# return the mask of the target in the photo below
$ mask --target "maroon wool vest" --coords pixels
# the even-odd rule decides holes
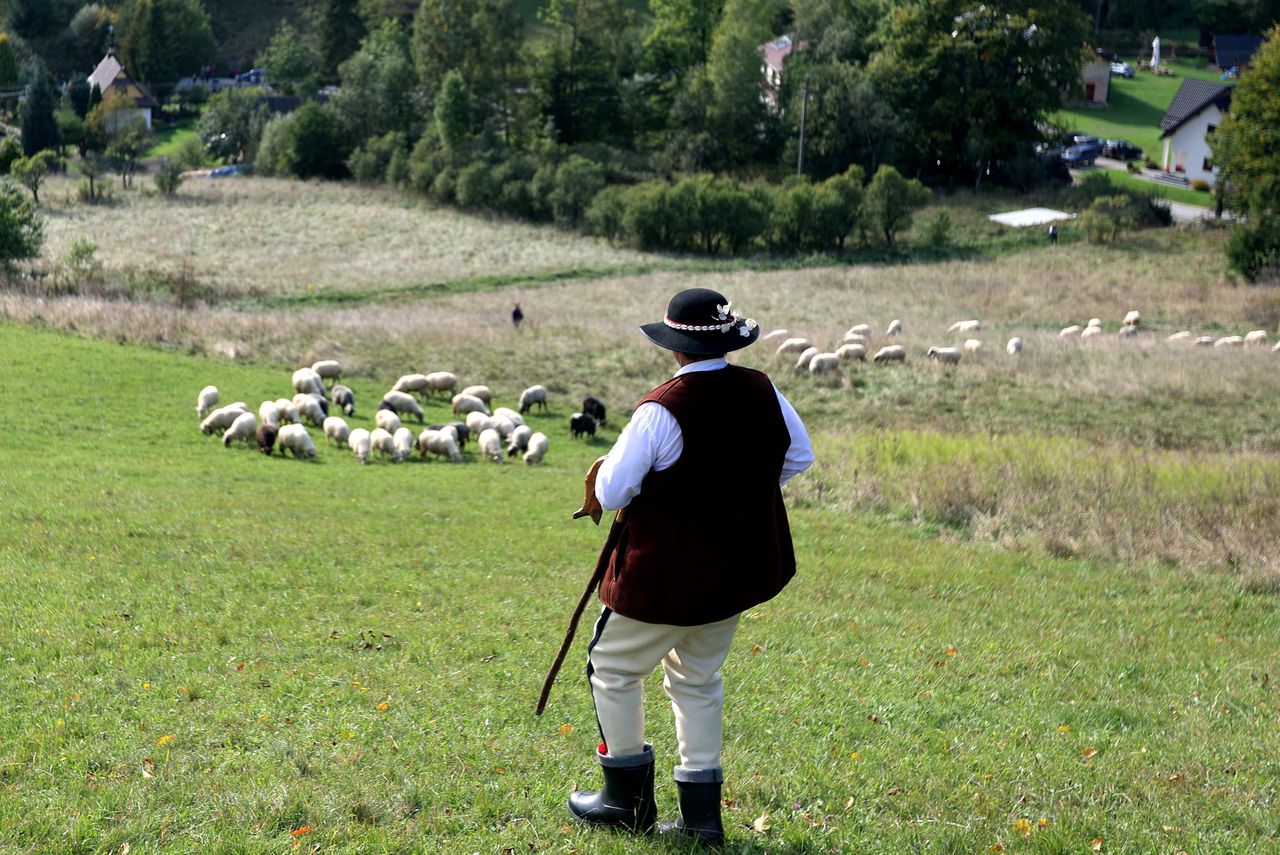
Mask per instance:
[[[765,373],[731,365],[721,370],[683,374],[658,387],[639,403],[658,402],[672,414],[682,430],[683,450],[675,465],[663,471],[650,471],[624,514],[613,552],[600,558],[608,564],[599,589],[600,601],[620,614],[642,622],[689,626],[719,621],[775,597],[795,574],[795,559],[779,481],[782,465],[791,441],[774,389]]]

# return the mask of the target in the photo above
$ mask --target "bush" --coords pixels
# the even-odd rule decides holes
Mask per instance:
[[[408,138],[403,132],[391,131],[380,136],[368,139],[363,145],[354,151],[348,161],[348,168],[355,179],[363,183],[378,183],[388,179],[388,173],[391,162],[398,153],[403,154],[406,168],[407,166]]]
[[[258,147],[254,167],[256,173],[268,176],[283,176],[293,173],[290,161],[289,140],[291,115],[285,114],[272,117],[264,127]]]
[[[431,183],[428,195],[435,200],[442,203],[448,203],[454,201],[457,175],[455,170],[447,168],[436,174]]]
[[[340,178],[346,174],[346,161],[348,153],[337,115],[333,108],[310,101],[294,113],[288,126],[287,147],[289,154],[290,171],[298,178]]]
[[[889,247],[894,247],[896,234],[910,227],[914,210],[924,205],[930,197],[930,191],[917,180],[904,178],[892,166],[882,165],[877,171],[866,191],[866,207],[869,218],[883,234]]]
[[[604,169],[598,164],[578,155],[572,155],[556,169],[553,188],[549,200],[555,220],[559,223],[577,227],[592,200],[605,186]]]
[[[1255,217],[1245,221],[1237,222],[1232,229],[1227,245],[1227,258],[1229,267],[1251,281],[1274,281],[1280,278],[1280,222],[1271,217]]]
[[[29,199],[12,181],[4,180],[0,182],[0,265],[10,269],[15,262],[40,256],[43,240],[43,221],[33,200]]]
[[[937,210],[934,215],[925,221],[923,232],[924,243],[933,248],[942,248],[950,244],[952,223],[950,215],[944,210]]]
[[[182,166],[179,162],[166,158],[161,158],[157,165],[154,180],[156,188],[163,194],[167,196],[174,196],[184,180]]]
[[[592,232],[612,242],[622,238],[626,212],[626,188],[616,185],[612,185],[605,188],[595,196],[586,213],[586,220]]]
[[[1189,184],[1190,188],[1195,191],[1206,192],[1211,189],[1211,184],[1206,180],[1201,178],[1191,179]]]
[[[1141,167],[1137,161],[1128,161],[1126,164],[1127,171],[1131,174],[1140,174],[1142,170]]]
[[[476,162],[467,166],[458,173],[455,191],[456,202],[466,209],[483,209],[492,206],[497,196],[498,187],[494,180],[492,168],[486,163]]]
[[[552,215],[552,209],[550,199],[556,188],[556,165],[552,163],[545,163],[538,167],[530,181],[530,187],[532,210],[535,219],[550,219]]]
[[[198,169],[206,165],[206,148],[197,135],[192,135],[184,138],[179,146],[174,159],[181,168],[185,170]]]
[[[437,176],[449,166],[450,160],[439,144],[438,139],[433,133],[428,133],[419,139],[409,157],[408,168],[408,183],[414,189],[426,195],[432,195],[432,188]]]
[[[1139,221],[1132,196],[1121,194],[1118,195],[1098,197],[1081,216],[1081,226],[1090,242],[1103,243],[1116,241],[1122,233],[1135,227]]]
[[[12,137],[4,137],[0,142],[0,175],[6,175],[10,173],[11,167],[14,161],[23,156],[22,144],[16,139]]]

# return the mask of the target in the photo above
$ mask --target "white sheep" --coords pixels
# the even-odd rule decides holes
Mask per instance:
[[[1194,336],[1188,329],[1174,333],[1166,338],[1166,343],[1179,343],[1191,340]]]
[[[1215,341],[1213,345],[1215,348],[1240,347],[1243,345],[1244,341],[1243,337],[1238,335],[1233,335],[1220,338]]]
[[[445,371],[429,372],[426,376],[428,392],[441,392],[450,394],[456,389],[458,382],[456,375],[450,372]]]
[[[310,367],[303,367],[294,372],[292,376],[292,385],[295,393],[310,393],[319,395],[323,397],[325,393],[325,388],[321,376]]]
[[[426,429],[421,432],[418,437],[417,446],[421,456],[425,458],[428,453],[445,458],[452,462],[462,462],[462,456],[457,444],[456,432],[452,432],[442,429],[438,430]]]
[[[523,457],[525,463],[529,465],[533,465],[541,462],[548,448],[549,442],[548,437],[543,433],[539,432],[531,435],[528,441],[528,447]]]
[[[887,338],[897,337],[902,332],[903,324],[900,319],[893,319],[890,323],[885,334]]]
[[[880,348],[873,357],[874,363],[901,362],[905,362],[906,356],[906,351],[904,346],[900,345],[891,345]]]
[[[1271,349],[1271,353],[1280,353],[1280,342],[1277,342]]]
[[[358,461],[362,464],[368,464],[371,448],[371,436],[369,431],[363,428],[358,428],[351,431],[347,439],[348,446],[355,455]]]
[[[401,376],[392,387],[393,391],[409,393],[416,392],[421,393],[425,395],[429,387],[427,375],[419,373],[415,373]]]
[[[1210,347],[1214,346],[1215,342],[1214,338],[1210,336],[1200,336],[1195,339],[1194,344],[1195,346],[1206,347]]]
[[[395,451],[395,457],[392,462],[402,462],[410,458],[414,445],[414,437],[412,431],[406,427],[402,427],[393,434],[393,444]]]
[[[1123,320],[1123,325],[1136,327],[1140,325],[1141,321],[1141,316],[1139,310],[1129,310]]]
[[[965,353],[976,357],[981,354],[983,347],[982,341],[974,338],[970,338],[965,341],[963,345],[963,349]]]
[[[786,339],[776,350],[774,357],[775,361],[779,360],[785,355],[801,353],[807,348],[812,346],[812,342],[806,338],[794,337]]]
[[[1064,338],[1073,337],[1079,334],[1083,329],[1078,325],[1069,325],[1069,326],[1062,328],[1058,334],[1060,338]]]
[[[198,418],[204,419],[207,414],[213,410],[219,401],[219,389],[215,386],[210,385],[203,388],[198,395],[196,408]]]
[[[1096,337],[1102,335],[1103,331],[1100,326],[1088,325],[1081,333],[1081,339]]]
[[[380,453],[384,458],[391,457],[395,463],[396,452],[393,433],[381,427],[377,427],[370,434],[371,449]]]
[[[460,394],[464,394],[471,395],[480,399],[487,405],[491,405],[493,395],[492,391],[488,386],[482,385],[473,385],[464,388]]]
[[[846,333],[841,340],[841,344],[858,344],[869,345],[869,337],[860,333]]]
[[[980,331],[982,327],[981,320],[972,319],[954,322],[948,329],[948,333],[960,333],[965,334]]]
[[[258,410],[258,418],[260,423],[270,425],[277,428],[279,427],[281,417],[278,407],[274,401],[263,401]]]
[[[499,434],[500,438],[504,441],[514,432],[516,426],[509,418],[499,416],[492,417],[494,423],[492,429],[496,430]]]
[[[299,393],[295,395],[292,402],[300,417],[308,419],[314,426],[320,426],[326,418],[324,408],[317,397],[312,394]]]
[[[291,452],[296,459],[302,457],[311,459],[316,457],[316,449],[305,427],[300,424],[290,424],[280,428],[277,437],[277,443],[283,454],[286,449]]]
[[[869,337],[872,331],[872,326],[868,323],[859,323],[854,325],[846,332],[846,336],[853,335],[863,335]]]
[[[342,418],[338,416],[331,416],[324,419],[323,424],[323,432],[326,438],[333,441],[335,446],[340,448],[349,438],[351,430],[347,422]]]
[[[809,364],[813,357],[820,353],[818,348],[810,346],[801,353],[795,365],[795,369],[798,371],[807,369]]]
[[[297,407],[293,403],[290,399],[281,398],[274,402],[278,412],[279,418],[282,422],[288,422],[294,424],[301,424],[301,417]]]
[[[534,385],[525,389],[521,394],[519,399],[518,410],[521,415],[527,412],[536,404],[539,405],[539,409],[543,411],[547,410],[547,405],[546,400],[547,392],[544,386],[540,385]]]
[[[1269,337],[1266,330],[1259,329],[1247,333],[1244,337],[1243,345],[1247,347],[1258,346],[1264,346],[1268,343]]]
[[[808,369],[811,375],[836,372],[839,367],[839,357],[834,353],[829,352],[825,353],[819,353],[813,356],[808,365]]]
[[[1016,336],[1009,339],[1006,345],[1006,352],[1010,355],[1019,355],[1023,348],[1023,340],[1019,337]]]
[[[511,409],[506,407],[498,407],[492,411],[491,416],[494,418],[505,418],[511,421],[513,425],[518,426],[526,424],[523,416]]]
[[[246,443],[256,442],[257,419],[253,413],[245,412],[239,415],[223,435],[222,440],[224,446],[229,448],[234,440],[240,440]]]
[[[1120,329],[1117,334],[1119,338],[1127,338],[1136,337],[1138,332],[1138,325],[1123,325]]]
[[[316,361],[312,364],[311,369],[320,376],[322,380],[331,380],[335,381],[341,378],[342,372],[342,366],[338,361],[330,359]]]
[[[1095,317],[1088,320],[1087,327],[1102,327],[1102,322],[1100,318]]]
[[[482,431],[495,428],[496,423],[496,419],[481,412],[473,412],[466,414],[465,423],[471,435],[477,436]]]
[[[496,463],[502,462],[502,444],[500,436],[495,429],[488,429],[481,432],[478,439],[477,444],[481,454]]]
[[[789,336],[789,330],[784,328],[773,330],[767,334],[761,336],[760,341],[768,344],[785,339]]]
[[[201,432],[207,435],[216,431],[225,432],[236,420],[240,415],[248,412],[247,407],[243,402],[238,402],[213,410],[203,421],[200,426]]]
[[[490,412],[487,406],[478,398],[474,396],[458,394],[452,398],[452,411],[455,416],[473,412],[480,412],[486,415]]]
[[[399,416],[392,410],[383,408],[376,411],[375,416],[375,426],[385,431],[391,435],[402,426]]]
[[[962,358],[962,352],[960,348],[949,346],[941,347],[935,346],[931,346],[927,353],[927,357],[935,360],[941,364],[950,365],[958,364]]]
[[[836,351],[837,357],[842,360],[865,362],[867,350],[866,344],[861,343],[851,343],[841,345]]]
[[[524,424],[516,427],[508,438],[508,443],[507,450],[508,456],[514,456],[527,450],[530,437],[533,435],[532,429]]]
[[[424,412],[416,400],[409,394],[401,391],[391,390],[384,395],[382,401],[394,409],[399,416],[405,413],[413,414],[421,424],[424,420]]]

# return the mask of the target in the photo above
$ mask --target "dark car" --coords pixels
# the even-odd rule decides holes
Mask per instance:
[[[1141,149],[1126,140],[1106,140],[1103,146],[1103,156],[1123,161],[1139,160],[1144,156]]]
[[[1092,165],[1101,152],[1101,147],[1094,144],[1081,144],[1071,146],[1062,152],[1061,159],[1069,168],[1078,168]]]
[[[1089,145],[1101,147],[1103,143],[1100,139],[1094,136],[1082,134],[1073,134],[1070,139],[1068,144],[1077,146],[1082,145]]]

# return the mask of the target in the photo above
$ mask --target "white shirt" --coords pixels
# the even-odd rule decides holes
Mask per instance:
[[[625,508],[640,491],[643,479],[651,471],[663,471],[676,463],[683,451],[683,438],[678,422],[668,409],[655,402],[646,402],[638,407],[599,469],[595,487],[596,497],[606,510]],[[784,484],[792,477],[808,468],[814,461],[811,443],[803,423],[794,408],[774,386],[774,388],[791,441],[783,462],[779,484]],[[724,357],[696,361],[681,367],[674,376],[703,371],[721,370],[729,365]]]

